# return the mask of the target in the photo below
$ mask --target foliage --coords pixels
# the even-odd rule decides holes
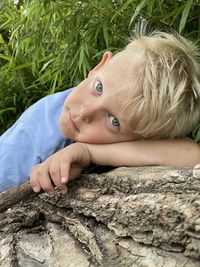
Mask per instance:
[[[70,0],[66,1],[62,0],[5,0],[0,5],[0,81],[1,85],[0,98],[0,116],[1,132],[5,131],[15,120],[21,113],[27,107],[41,97],[73,86],[83,79],[100,58],[105,50],[110,50],[114,53],[125,45],[133,30],[135,24],[139,19],[144,18],[149,21],[149,26],[161,29],[168,31],[172,28],[193,40],[199,45],[200,41],[200,5],[198,0],[181,0],[177,1],[169,0],[95,0]]]

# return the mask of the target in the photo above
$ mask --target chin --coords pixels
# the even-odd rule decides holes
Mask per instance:
[[[80,140],[76,137],[78,136],[74,135],[75,134],[70,131],[64,130],[66,131],[62,131],[64,135],[66,138],[76,142],[80,142]]]

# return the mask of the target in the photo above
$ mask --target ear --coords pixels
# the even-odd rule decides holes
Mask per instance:
[[[91,75],[92,75],[97,71],[103,67],[112,57],[112,53],[109,51],[108,51],[104,53],[102,58],[100,62],[89,72],[88,77]]]

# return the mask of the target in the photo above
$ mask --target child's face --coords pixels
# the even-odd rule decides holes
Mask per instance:
[[[133,125],[128,125],[127,120],[127,114],[126,110],[122,110],[122,102],[116,92],[116,88],[118,88],[123,79],[128,80],[133,80],[133,88],[134,86],[134,74],[137,75],[137,64],[135,63],[130,65],[126,57],[122,56],[110,64],[107,64],[113,55],[109,52],[104,54],[101,62],[91,71],[87,79],[83,80],[67,98],[64,104],[62,112],[59,121],[61,130],[65,136],[72,140],[81,142],[92,143],[111,143],[134,140],[139,138],[129,129],[133,129]]]

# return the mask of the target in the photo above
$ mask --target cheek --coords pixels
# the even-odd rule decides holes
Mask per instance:
[[[83,87],[79,85],[68,97],[66,101],[66,106],[70,106],[69,107],[72,105],[80,105],[87,97],[87,91],[82,88]]]
[[[70,94],[66,100],[65,105],[65,107],[67,107],[72,104],[77,102],[77,98],[78,100],[77,95],[76,89],[75,91]]]
[[[111,143],[115,142],[113,135],[105,129],[102,128],[104,127],[95,126],[97,127],[89,127],[82,132],[80,136],[80,141],[84,142],[93,143]]]
[[[100,134],[99,130],[91,127],[89,127],[79,135],[81,136],[81,137],[84,142],[92,143],[97,142],[99,143],[102,138],[102,134]]]

